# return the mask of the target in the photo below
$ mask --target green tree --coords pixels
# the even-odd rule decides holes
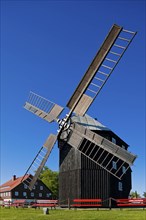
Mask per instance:
[[[144,198],[146,198],[146,192],[144,192],[143,195]]]
[[[133,191],[135,192],[131,192],[130,195],[131,198],[140,198],[141,197],[140,194],[139,195],[137,191]]]
[[[40,175],[40,178],[45,185],[49,187],[48,188],[52,191],[53,197],[54,198],[58,198],[59,188],[59,172],[50,170],[47,166],[45,166],[42,171]]]

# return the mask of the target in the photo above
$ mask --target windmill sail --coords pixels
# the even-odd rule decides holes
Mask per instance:
[[[63,107],[60,106],[40,96],[32,92],[30,92],[28,100],[25,104],[24,107],[26,109],[43,119],[49,122],[51,122],[57,119],[57,118],[61,113],[63,111]]]
[[[73,123],[70,129],[71,130],[68,139],[67,143],[78,150],[83,154],[110,173],[120,179],[121,179],[124,174],[130,167],[133,163],[136,158],[137,157],[124,149],[99,135],[76,123]],[[114,169],[113,163],[117,164],[116,165],[116,169]],[[124,171],[123,169],[124,166]]]
[[[122,29],[124,28],[114,25],[113,26],[107,37],[89,67],[79,84],[72,96],[67,104],[67,108],[68,107],[78,115],[83,116],[86,112],[94,100],[101,90],[111,74],[120,60],[126,50],[133,39],[136,33],[137,32],[133,32],[126,30]]]
[[[29,175],[29,178],[26,180],[25,181],[23,177],[21,182],[22,182],[27,185],[30,190],[32,190],[45,164],[56,142],[58,136],[51,134],[48,138],[45,143],[41,148],[36,156],[28,169],[25,174],[24,177],[27,175],[32,173],[32,172],[36,173],[33,175]]]

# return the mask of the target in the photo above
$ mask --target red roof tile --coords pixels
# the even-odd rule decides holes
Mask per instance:
[[[8,181],[0,186],[0,192],[6,192],[10,191],[14,188],[20,184],[21,184],[21,182],[22,178],[24,179],[23,180],[23,181],[27,179],[30,175],[25,175],[25,177],[24,178],[22,177],[19,177],[14,180],[12,180],[12,179]]]

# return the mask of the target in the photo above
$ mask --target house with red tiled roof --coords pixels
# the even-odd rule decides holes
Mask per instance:
[[[51,199],[52,197],[52,193],[50,189],[40,180],[38,179],[32,191],[29,190],[26,184],[24,184],[24,180],[25,181],[30,178],[30,175],[26,175],[25,177],[15,177],[17,176],[15,174],[11,179],[0,186],[0,196],[4,201],[8,201],[12,202],[15,200],[24,199],[28,202],[32,202],[36,200],[37,199],[41,200]],[[22,179],[22,178],[23,178],[23,182]],[[31,176],[32,178],[32,175]]]

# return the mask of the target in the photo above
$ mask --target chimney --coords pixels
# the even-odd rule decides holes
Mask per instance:
[[[13,181],[17,180],[16,179],[16,175],[13,175],[12,180]]]

